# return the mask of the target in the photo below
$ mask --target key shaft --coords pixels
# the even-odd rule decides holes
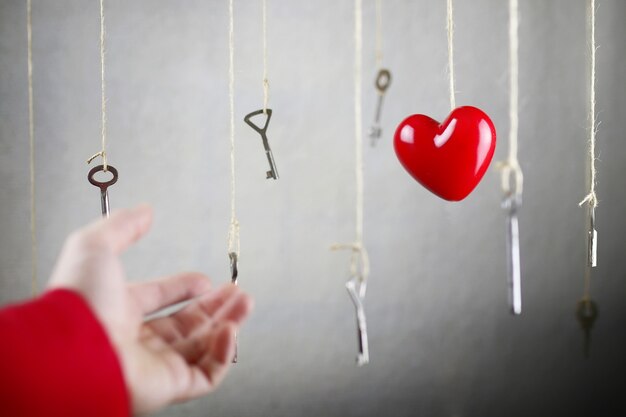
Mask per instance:
[[[591,346],[591,331],[598,314],[597,304],[593,301],[587,298],[584,298],[578,302],[576,310],[576,317],[583,331],[583,354],[585,358],[589,358]]]
[[[517,211],[521,203],[519,197],[512,195],[508,195],[504,200],[502,205],[506,212],[506,240],[507,262],[508,294],[509,304],[512,314],[517,315],[521,314],[522,308],[521,279],[521,264],[519,234],[519,225]]]
[[[269,144],[266,138],[264,138],[264,144],[266,156],[270,167],[270,170],[266,172],[266,178],[278,179],[279,178],[274,159],[272,151],[269,146]]]
[[[102,189],[101,192],[101,203],[102,213],[103,217],[104,217],[108,218],[110,214],[110,210],[108,192],[106,189]]]
[[[379,138],[381,137],[382,131],[380,124],[381,113],[382,111],[382,107],[384,99],[384,93],[379,92],[378,97],[375,115],[374,121],[369,131],[369,136],[371,140],[371,145],[374,146]]]
[[[507,250],[508,254],[507,259],[508,281],[509,291],[509,301],[512,313],[517,315],[521,313],[522,308],[521,285],[520,245],[519,244],[519,226],[517,214],[512,214],[507,217],[507,227],[506,231],[507,237]]]

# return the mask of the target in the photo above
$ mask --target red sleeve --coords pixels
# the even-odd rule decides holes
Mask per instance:
[[[0,310],[0,416],[15,417],[128,417],[130,413],[129,398],[127,393],[122,371],[115,352],[102,326],[82,297],[73,291],[65,290],[53,290],[33,301],[11,306]]]

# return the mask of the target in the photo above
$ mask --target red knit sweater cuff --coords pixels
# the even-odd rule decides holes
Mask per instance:
[[[128,417],[130,413],[129,398],[118,358],[105,330],[84,299],[78,293],[65,289],[57,289],[46,293],[36,300],[0,309],[0,415],[16,417],[22,416],[73,417]]]

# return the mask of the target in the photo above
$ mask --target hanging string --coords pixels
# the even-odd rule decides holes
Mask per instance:
[[[90,157],[87,161],[89,163],[99,156],[102,157],[104,171],[107,172],[108,168],[106,151],[107,129],[106,97],[105,70],[105,23],[104,4],[104,0],[100,0],[100,50],[101,72],[101,150]]]
[[[590,191],[578,206],[588,203],[588,223],[590,227],[588,239],[588,255],[584,279],[584,291],[583,300],[590,300],[590,286],[591,268],[596,266],[595,254],[597,242],[597,237],[595,229],[595,210],[598,205],[596,193],[596,182],[595,151],[597,127],[595,108],[596,104],[595,92],[596,66],[596,53],[597,47],[595,39],[595,0],[590,0],[589,4],[590,12],[590,33],[591,55],[590,93],[589,112],[590,127],[589,152]]]
[[[34,141],[34,112],[33,89],[33,71],[32,48],[32,0],[27,0],[27,58],[28,90],[29,131],[29,156],[30,178],[30,221],[31,243],[31,292],[34,297],[38,292],[38,283],[37,278],[38,274],[37,251],[36,219],[35,166]]]
[[[358,277],[360,284],[359,294],[361,298],[365,295],[366,283],[369,272],[369,261],[367,253],[363,243],[364,182],[363,173],[362,112],[362,6],[362,0],[355,0],[355,31],[354,35],[355,47],[354,88],[355,146],[355,182],[356,187],[355,210],[355,241],[351,244],[335,244],[331,246],[331,250],[341,250],[348,249],[352,251],[351,264],[350,270],[353,277]]]
[[[596,177],[595,156],[596,134],[597,131],[595,107],[596,103],[595,93],[596,63],[596,52],[597,48],[595,40],[595,0],[590,0],[590,26],[591,60],[590,91],[589,116],[590,122],[589,157],[590,183],[590,190],[586,197],[578,204],[581,206],[588,202],[590,209],[595,209],[598,205],[596,193]]]
[[[229,101],[230,123],[230,161],[231,193],[231,206],[230,225],[228,235],[228,253],[235,253],[239,256],[240,249],[239,232],[239,223],[236,216],[236,208],[235,159],[235,121],[234,98],[234,19],[233,0],[229,0]]]
[[[382,0],[375,0],[375,15],[376,21],[375,44],[375,62],[378,69],[382,68],[383,53],[382,38]]]
[[[263,106],[264,114],[267,114],[267,110],[269,98],[269,83],[268,76],[267,53],[267,0],[262,0],[262,28],[263,70]]]
[[[454,55],[453,40],[454,32],[453,11],[453,7],[452,0],[447,0],[447,30],[448,52],[449,86],[450,101],[451,109],[453,109],[456,107],[455,100],[455,89],[454,66]]]
[[[363,247],[363,213],[364,209],[363,204],[364,197],[363,170],[363,148],[362,125],[362,0],[355,0],[355,55],[354,78],[354,92],[355,140],[355,160],[356,196],[355,219],[356,217],[356,244]]]
[[[518,0],[509,0],[509,72],[510,76],[509,111],[510,126],[509,135],[509,151],[507,160],[498,163],[496,167],[501,170],[501,186],[504,193],[511,194],[511,175],[514,176],[515,192],[518,196],[522,194],[523,184],[523,173],[519,164],[518,157],[518,141],[519,111],[518,107],[519,97],[519,13]]]

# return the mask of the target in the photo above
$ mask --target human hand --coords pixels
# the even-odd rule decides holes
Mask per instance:
[[[69,288],[82,295],[101,322],[117,352],[131,399],[133,414],[145,414],[159,409],[171,403],[185,401],[205,394],[213,390],[225,376],[234,354],[237,329],[248,315],[252,306],[252,299],[231,283],[212,291],[208,278],[198,273],[184,273],[144,283],[128,285],[119,255],[148,232],[152,222],[152,210],[145,205],[134,209],[120,210],[107,219],[97,221],[75,232],[67,239],[52,276],[49,286],[53,288]],[[194,298],[188,306],[171,316],[144,322],[143,316],[159,310],[166,306]]]

